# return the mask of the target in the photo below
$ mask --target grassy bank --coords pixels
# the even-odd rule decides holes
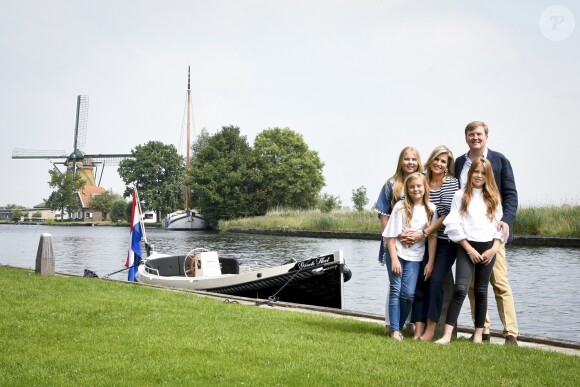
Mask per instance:
[[[360,212],[339,210],[326,214],[316,210],[278,210],[268,211],[265,216],[224,221],[220,221],[220,229],[227,230],[228,227],[247,227],[281,229],[294,229],[340,231],[369,232],[380,233],[380,224],[374,211],[364,211]],[[580,237],[580,206],[554,207],[529,207],[519,209],[514,227],[514,235],[534,235],[564,237]]]
[[[580,385],[580,358],[535,349],[473,344],[464,339],[445,347],[409,340],[397,343],[383,335],[381,325],[353,320],[289,312],[263,307],[229,304],[184,293],[82,277],[41,276],[26,270],[0,267],[2,282],[0,289],[0,343],[0,385],[240,385],[479,385]]]

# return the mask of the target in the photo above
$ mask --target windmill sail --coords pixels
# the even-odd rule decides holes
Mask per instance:
[[[73,150],[70,154],[63,150],[39,150],[15,148],[12,154],[12,159],[46,159],[50,160],[59,159],[63,160],[52,164],[62,164],[66,166],[68,171],[74,174],[80,173],[88,186],[95,186],[95,173],[94,169],[99,164],[102,168],[106,165],[111,166],[118,165],[119,161],[126,158],[132,158],[133,154],[106,154],[102,153],[94,154],[85,153],[84,149],[86,144],[86,140],[88,117],[89,98],[85,95],[77,95],[77,101],[73,145]]]
[[[84,95],[77,95],[77,105],[75,125],[75,131],[73,147],[74,150],[80,149],[79,150],[83,151],[86,143],[86,138],[88,117],[88,113],[89,101],[88,96]]]

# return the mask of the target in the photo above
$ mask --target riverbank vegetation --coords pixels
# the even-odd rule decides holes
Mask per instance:
[[[268,211],[264,216],[242,218],[219,222],[219,229],[225,231],[231,227],[260,228],[290,230],[338,231],[353,232],[380,233],[380,225],[374,211],[333,210],[327,214],[318,209],[310,210],[298,210],[277,209]],[[519,209],[514,226],[514,235],[526,235],[556,237],[580,238],[580,206],[553,206],[549,207],[527,207]],[[129,226],[126,220],[116,222],[104,221],[87,223],[83,222],[57,221],[49,218],[45,223],[49,225],[116,226]],[[146,227],[161,227],[160,223],[146,224]],[[0,223],[13,223],[13,221],[0,221]]]
[[[92,278],[38,275],[28,270],[0,267],[3,284],[0,288],[0,310],[4,311],[0,324],[0,340],[4,349],[0,354],[0,385],[240,385],[432,385],[580,385],[580,371],[577,357],[530,348],[495,345],[476,345],[462,338],[445,347],[409,340],[397,342],[386,337],[380,324],[349,319],[291,312],[277,309],[228,303],[187,293]]]
[[[580,206],[553,206],[549,207],[529,207],[519,208],[514,226],[516,235],[536,235],[547,236],[570,237],[580,237]]]
[[[380,224],[374,211],[361,211],[335,210],[329,213],[323,213],[319,210],[298,210],[276,209],[270,211],[264,216],[244,218],[219,222],[220,229],[226,230],[230,227],[265,228],[276,229],[292,229],[338,231],[369,232],[380,233]],[[549,206],[547,207],[526,207],[518,209],[514,230],[514,235],[532,235],[562,237],[580,237],[580,206]]]

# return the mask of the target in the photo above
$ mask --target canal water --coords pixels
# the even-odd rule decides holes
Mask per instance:
[[[353,274],[352,279],[345,284],[344,309],[380,315],[384,315],[388,281],[387,269],[377,262],[379,241],[339,239],[328,239],[205,232],[168,231],[155,228],[145,230],[148,240],[155,245],[155,251],[173,254],[185,254],[194,248],[201,247],[218,251],[219,256],[236,257],[244,265],[280,264],[292,257],[298,259],[344,250],[345,261]],[[580,248],[565,248],[508,246],[507,252],[510,280],[515,300],[520,333],[545,336],[580,342],[580,288],[578,278],[580,271]],[[94,271],[101,277],[123,268],[129,244],[129,229],[119,227],[74,227],[31,225],[0,225],[0,264],[33,269],[40,237],[43,233],[51,233],[57,272],[82,275],[85,268]],[[501,329],[492,288],[489,289],[489,310],[493,329]],[[469,304],[466,299],[458,323],[462,325],[472,326],[469,311]],[[111,279],[126,280],[126,272],[111,275]]]

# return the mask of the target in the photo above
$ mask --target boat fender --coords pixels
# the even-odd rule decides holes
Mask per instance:
[[[343,265],[342,270],[343,274],[344,282],[348,282],[351,279],[352,275],[352,271],[345,265]]]

